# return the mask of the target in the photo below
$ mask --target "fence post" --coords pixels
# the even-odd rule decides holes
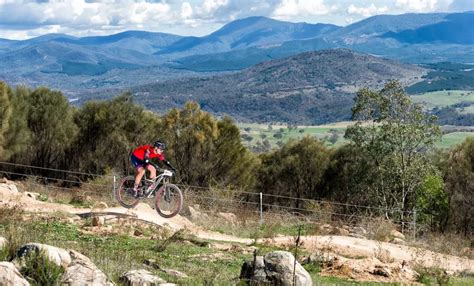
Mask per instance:
[[[416,208],[414,208],[413,211],[413,241],[417,240],[416,239],[416,218],[417,220],[416,212]]]
[[[114,175],[113,178],[113,198],[116,199],[116,175]]]
[[[260,219],[260,225],[264,224],[263,223],[263,197],[262,192],[259,193],[260,201],[259,205]]]

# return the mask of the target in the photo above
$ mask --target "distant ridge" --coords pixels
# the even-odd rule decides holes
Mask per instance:
[[[440,13],[385,15],[374,16],[344,27],[326,24],[291,23],[263,17],[251,17],[230,22],[211,34],[201,37],[185,37],[171,34],[140,31],[128,31],[108,36],[77,37],[61,34],[51,34],[23,41],[0,40],[0,78],[12,85],[23,84],[48,86],[62,90],[68,94],[76,95],[84,92],[123,88],[190,76],[224,73],[239,71],[270,60],[281,59],[304,52],[341,48],[408,63],[422,64],[443,62],[474,63],[473,12],[457,13]]]
[[[302,124],[319,124],[349,119],[354,93],[360,87],[380,88],[388,79],[398,79],[407,84],[417,82],[426,71],[422,68],[360,53],[356,53],[346,49],[336,49],[302,53],[288,58],[266,62],[233,74],[219,76],[181,79],[135,87],[132,90],[138,101],[150,109],[162,112],[173,107],[179,107],[188,100],[198,101],[203,109],[218,115],[228,114],[234,118],[243,121],[272,122],[288,122]]]
[[[231,50],[253,47],[280,44],[287,41],[303,39],[314,38],[333,31],[340,29],[340,27],[330,24],[320,24],[292,23],[280,21],[264,17],[251,17],[237,20],[225,25],[220,29],[204,37],[190,37],[184,38],[176,42],[165,49],[156,53],[159,55],[165,54],[180,53],[180,55],[199,54],[205,54],[217,52],[223,52]]]

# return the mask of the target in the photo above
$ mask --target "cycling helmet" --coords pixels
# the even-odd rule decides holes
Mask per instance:
[[[160,140],[158,140],[154,142],[153,146],[156,147],[157,147],[163,150],[166,148],[166,144]]]

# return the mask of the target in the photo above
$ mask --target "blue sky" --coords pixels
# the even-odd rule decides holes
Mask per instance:
[[[190,0],[184,1],[168,0],[0,0],[0,38],[15,39],[25,39],[49,33],[63,33],[75,36],[107,35],[127,30],[140,30],[199,36],[211,33],[230,21],[251,16],[263,16],[291,22],[328,23],[344,26],[371,16],[381,14],[392,14],[467,11],[474,11],[474,0]]]

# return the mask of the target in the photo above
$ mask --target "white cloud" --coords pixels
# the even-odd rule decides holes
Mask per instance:
[[[276,18],[287,19],[298,16],[319,15],[324,15],[329,13],[337,9],[337,5],[327,6],[323,0],[283,0],[276,8],[273,13]]]
[[[438,0],[396,0],[396,5],[406,11],[415,12],[429,12],[434,11],[437,9],[438,5]]]
[[[188,2],[183,2],[181,6],[181,17],[184,19],[190,18],[191,17],[193,13],[193,9],[190,3]]]
[[[204,13],[212,13],[218,9],[223,6],[225,6],[228,4],[228,0],[204,0],[204,1],[201,7]]]
[[[365,17],[369,17],[375,15],[387,12],[388,10],[389,9],[385,6],[381,7],[377,7],[372,3],[370,6],[366,7],[358,7],[352,4],[348,7],[347,12],[350,14],[356,14],[361,15]]]
[[[452,11],[474,11],[474,1],[472,0],[453,0],[453,1],[449,3],[449,10]]]
[[[4,0],[0,0],[0,23],[3,27],[7,26],[13,29],[29,28],[31,33],[40,32],[46,30],[49,32],[57,32],[66,33],[74,35],[81,35],[85,32],[96,31],[102,31],[101,34],[132,29],[144,29],[153,30],[158,28],[164,24],[175,24],[179,19],[178,11],[174,12],[168,4],[164,2],[155,2],[127,0],[104,0],[100,1],[72,0],[65,1],[61,0],[49,0],[49,2],[21,1],[12,2]],[[8,33],[2,29],[0,32],[0,38]],[[22,37],[25,33],[18,33],[18,37]],[[12,31],[7,34],[11,35]]]
[[[411,12],[437,12],[474,10],[474,0],[185,0],[181,1],[173,0],[0,0],[0,37],[21,39],[46,33],[53,32],[64,33],[76,36],[101,35],[135,29],[166,32],[184,35],[204,35],[214,31],[230,21],[251,16],[265,16],[294,22],[329,23],[341,25],[354,22],[376,14],[397,14]]]

